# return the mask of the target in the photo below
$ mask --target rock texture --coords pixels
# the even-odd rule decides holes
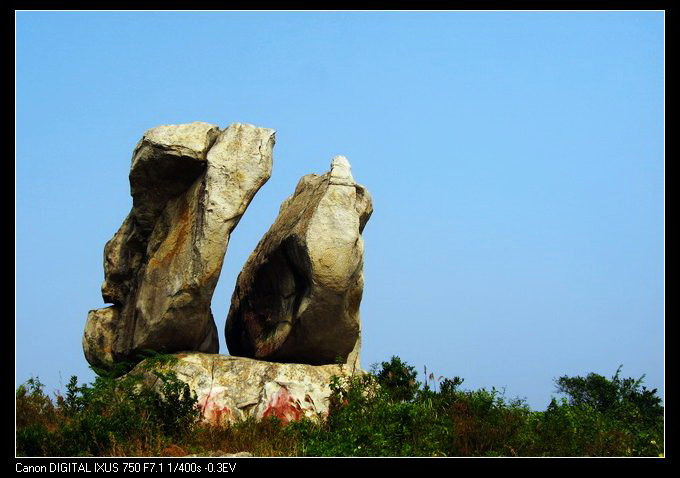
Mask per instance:
[[[313,174],[302,177],[293,195],[283,202],[276,220],[249,258],[238,278],[226,324],[225,333],[229,352],[233,355],[273,361],[318,365],[342,362],[357,366],[359,361],[360,333],[359,307],[363,289],[363,242],[361,233],[372,212],[372,200],[366,189],[354,182],[347,158],[338,155],[332,160],[330,172],[320,176]]]
[[[203,420],[209,423],[223,425],[234,423],[251,417],[257,419],[275,416],[285,423],[305,417],[315,420],[327,416],[329,399],[331,391],[329,385],[334,375],[341,378],[349,377],[353,372],[348,365],[331,365],[317,366],[268,362],[240,357],[199,353],[177,353],[177,362],[155,366],[157,370],[174,371],[179,379],[188,384],[191,390],[196,393]],[[156,379],[147,369],[145,373],[152,387]],[[140,370],[144,370],[145,365],[144,361],[138,366]]]
[[[195,454],[187,455],[182,455],[185,457],[241,457],[241,458],[254,456],[249,452],[226,453],[226,452],[220,450],[216,450],[218,451],[209,452],[199,455]]]
[[[135,148],[129,177],[133,205],[129,214],[104,250],[105,279],[101,289],[104,302],[114,304],[108,308],[89,311],[83,339],[83,348],[88,362],[96,367],[107,368],[120,361],[134,361],[139,352],[146,349],[167,352],[191,350],[217,353],[218,336],[210,308],[210,303],[222,266],[230,234],[239,221],[255,194],[271,175],[274,131],[245,124],[233,124],[223,130],[212,124],[197,122],[189,124],[160,126],[147,131]]]

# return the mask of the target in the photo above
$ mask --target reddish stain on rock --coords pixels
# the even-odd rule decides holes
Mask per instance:
[[[222,424],[230,421],[232,413],[230,408],[219,403],[219,402],[213,394],[207,394],[205,398],[199,401],[197,405],[200,410],[204,421],[215,424]]]
[[[211,408],[209,420],[214,423],[219,424],[223,424],[230,421],[232,412],[230,408],[226,406],[222,407],[216,407]]]
[[[274,416],[281,420],[284,424],[294,420],[298,420],[303,417],[303,413],[299,406],[289,392],[285,387],[281,387],[277,393],[272,398],[268,404],[262,416],[264,418],[271,416]]]

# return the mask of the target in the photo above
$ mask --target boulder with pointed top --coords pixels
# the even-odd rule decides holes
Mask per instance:
[[[197,351],[216,353],[219,349],[217,332],[210,308],[210,303],[222,266],[229,238],[255,194],[271,175],[274,130],[243,124],[233,124],[223,130],[212,124],[196,122],[188,124],[159,126],[146,132],[134,151],[129,178],[133,205],[129,214],[104,250],[105,279],[102,288],[103,301],[114,305],[89,312],[82,345],[88,362],[105,370],[122,361],[135,362],[140,351],[151,350],[162,352]]]
[[[341,155],[332,160],[330,171],[320,176],[312,174],[301,178],[293,195],[282,203],[278,217],[250,256],[238,278],[227,319],[225,332],[228,349],[232,355],[272,361],[319,365],[339,362],[359,366],[360,322],[359,309],[363,288],[363,240],[361,234],[372,212],[372,200],[367,190],[353,180],[349,162]]]

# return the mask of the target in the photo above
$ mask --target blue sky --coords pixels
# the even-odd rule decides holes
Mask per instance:
[[[437,376],[462,376],[465,388],[503,387],[508,397],[524,397],[534,409],[544,409],[554,392],[553,379],[562,375],[613,374],[621,363],[623,376],[646,376],[646,386],[664,391],[664,16],[657,12],[17,12],[16,23],[16,384],[38,375],[50,391],[63,388],[73,373],[85,382],[94,378],[82,354],[81,339],[87,311],[101,306],[102,250],[130,209],[128,173],[133,148],[145,130],[158,125],[205,121],[221,125],[244,122],[277,129],[272,178],[259,192],[232,235],[213,305],[223,353],[227,353],[223,329],[237,273],[302,175],[327,171],[332,156],[343,153],[352,162],[354,178],[372,192],[375,211],[365,230],[365,289],[361,309],[363,329],[362,365],[367,368],[394,355]]]

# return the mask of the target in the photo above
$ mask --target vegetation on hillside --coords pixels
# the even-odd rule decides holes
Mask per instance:
[[[133,373],[117,379],[111,375],[98,377],[92,384],[79,386],[76,377],[71,378],[64,395],[47,396],[38,378],[32,378],[16,389],[16,420],[17,456],[178,456],[198,454],[249,452],[258,456],[663,456],[664,410],[656,391],[642,387],[643,379],[621,378],[619,368],[611,379],[592,373],[584,377],[561,377],[556,380],[556,390],[562,397],[553,399],[545,411],[532,411],[522,399],[508,399],[496,389],[463,390],[460,377],[438,379],[426,373],[424,383],[418,382],[415,369],[395,356],[389,361],[374,367],[370,373],[343,380],[336,378],[329,384],[331,391],[329,417],[317,423],[303,420],[285,425],[273,418],[260,421],[249,420],[229,427],[216,427],[201,423],[196,398],[172,372],[153,372],[160,382],[156,390],[141,385],[141,376]],[[156,360],[173,360],[160,355]]]

